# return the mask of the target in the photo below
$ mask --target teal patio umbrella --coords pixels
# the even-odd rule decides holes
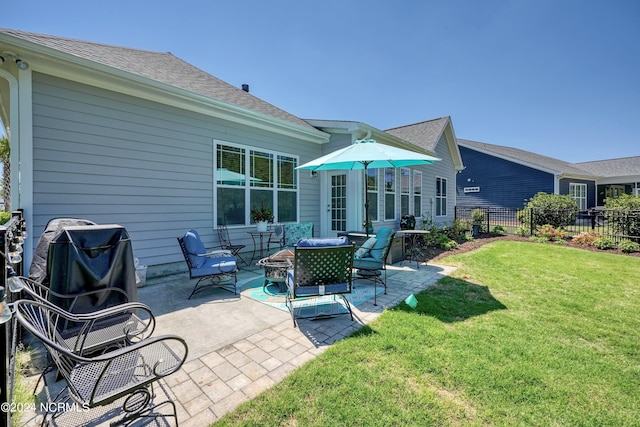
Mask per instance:
[[[353,144],[306,163],[296,168],[314,171],[333,170],[364,170],[365,177],[364,182],[364,192],[365,196],[364,217],[369,224],[368,209],[367,168],[393,168],[430,164],[441,159],[432,156],[383,144],[378,143],[372,139],[357,140],[354,144]]]

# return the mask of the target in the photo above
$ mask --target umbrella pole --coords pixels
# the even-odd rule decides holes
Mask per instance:
[[[368,210],[369,206],[368,199],[368,181],[367,183],[368,177],[367,170],[368,164],[364,162],[364,193],[365,199],[364,210],[365,228],[365,232],[368,239],[369,235],[369,223]]]

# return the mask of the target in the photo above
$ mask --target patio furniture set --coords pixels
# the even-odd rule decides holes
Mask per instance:
[[[58,231],[43,234],[44,242],[37,246],[43,251],[32,266],[29,277],[22,277],[8,269],[13,292],[20,296],[12,305],[16,321],[27,333],[25,340],[37,339],[47,351],[50,365],[41,373],[45,401],[42,425],[97,425],[103,423],[114,425],[147,424],[178,425],[176,406],[160,380],[178,371],[187,358],[188,346],[181,337],[174,335],[155,335],[155,316],[149,307],[137,301],[135,289],[134,261],[128,234],[121,226],[69,225],[72,219],[49,224]]]

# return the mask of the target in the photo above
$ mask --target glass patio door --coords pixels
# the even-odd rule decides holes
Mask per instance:
[[[330,192],[327,209],[329,218],[329,228],[331,233],[336,233],[342,231],[347,231],[347,177],[345,172],[328,172],[329,186]]]

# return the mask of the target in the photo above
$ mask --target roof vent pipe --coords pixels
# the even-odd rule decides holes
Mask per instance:
[[[246,92],[249,92],[249,84],[242,84],[242,90]]]

